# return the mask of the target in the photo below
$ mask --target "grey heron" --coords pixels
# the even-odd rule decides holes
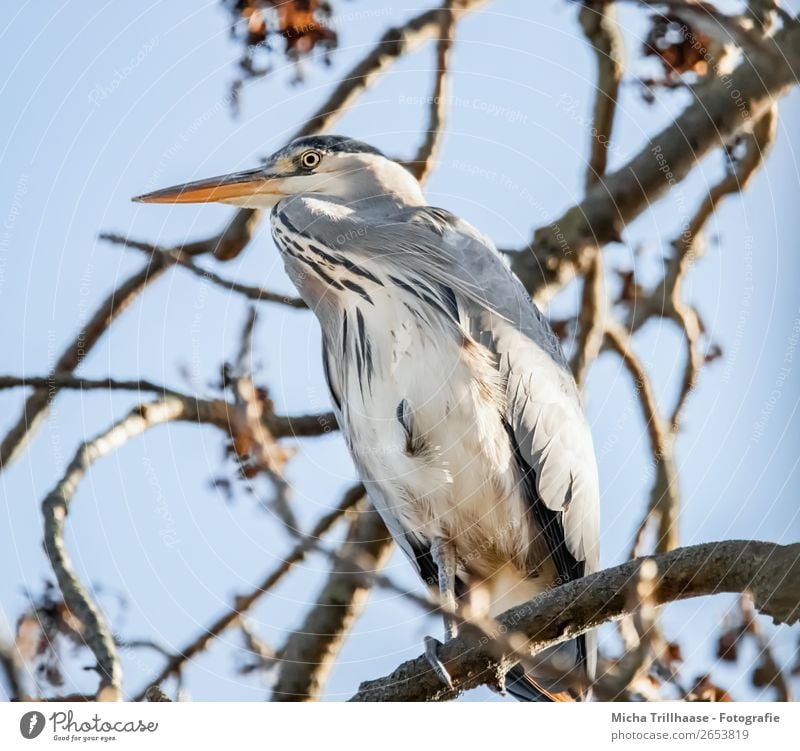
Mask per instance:
[[[248,208],[271,208],[271,230],[289,276],[318,319],[322,333],[322,359],[332,401],[345,441],[370,498],[395,540],[425,581],[438,590],[443,603],[453,608],[480,592],[494,616],[551,588],[597,570],[599,562],[599,487],[591,436],[576,387],[560,345],[549,324],[490,240],[453,213],[427,205],[419,183],[408,171],[367,144],[345,137],[327,135],[297,138],[257,168],[159,190],[133,199],[151,203],[222,202]],[[592,633],[545,651],[507,674],[507,687],[518,699],[542,701],[586,699],[596,667],[596,638]],[[426,652],[443,681],[449,680],[431,641]],[[445,617],[445,638],[455,634],[453,619]]]

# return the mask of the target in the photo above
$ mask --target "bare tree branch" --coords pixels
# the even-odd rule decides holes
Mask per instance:
[[[759,663],[754,672],[754,681],[762,686],[775,688],[777,701],[786,702],[792,702],[793,698],[791,686],[774,653],[770,641],[765,636],[757,620],[752,601],[748,595],[744,594],[740,599],[740,606],[747,631],[753,636],[759,651]]]
[[[69,505],[81,480],[91,465],[96,461],[152,427],[169,422],[180,421],[214,425],[235,437],[238,430],[244,429],[245,423],[236,413],[235,407],[222,400],[206,401],[168,396],[159,400],[138,405],[128,415],[94,438],[82,444],[63,476],[42,503],[44,522],[44,546],[67,606],[84,626],[86,643],[97,658],[100,683],[98,698],[115,700],[120,697],[122,682],[121,668],[114,640],[103,616],[89,591],[78,578],[65,545],[64,528]]]
[[[315,701],[321,698],[325,684],[343,643],[353,624],[364,608],[372,579],[369,575],[380,570],[390,555],[393,545],[392,539],[378,513],[369,506],[361,511],[351,525],[347,538],[340,550],[328,578],[313,607],[308,613],[299,629],[291,634],[281,652],[281,663],[277,680],[272,693],[272,701]]]
[[[115,700],[121,698],[122,670],[113,638],[104,617],[89,591],[78,578],[65,545],[64,528],[69,505],[81,480],[89,468],[96,460],[120,447],[129,440],[155,425],[179,419],[200,419],[200,414],[186,415],[186,403],[170,396],[162,400],[139,405],[127,416],[99,435],[83,444],[68,467],[64,475],[46,497],[42,505],[44,520],[44,546],[65,601],[70,610],[84,626],[84,638],[97,659],[97,669],[100,676],[98,699]]]
[[[62,352],[52,369],[51,373],[70,373],[74,371],[114,321],[124,312],[143,290],[163,273],[166,268],[153,258],[141,271],[137,272],[111,292],[76,336]],[[0,444],[0,472],[20,455],[27,442],[46,416],[48,408],[58,391],[58,387],[52,388],[48,385],[47,389],[37,389],[26,400],[21,415]]]
[[[233,412],[237,406],[220,400],[210,400],[186,394],[146,379],[86,378],[65,374],[55,373],[50,376],[0,376],[0,390],[21,387],[33,387],[39,389],[67,389],[84,391],[101,390],[127,390],[139,392],[150,392],[165,396],[172,396],[188,404],[194,402],[202,409],[221,414],[224,409]],[[266,411],[262,416],[263,423],[275,438],[293,438],[314,437],[338,431],[335,415],[331,412],[293,416],[279,415]],[[224,424],[220,422],[218,426],[224,428]]]
[[[694,100],[675,121],[661,131],[628,163],[603,179],[587,191],[583,200],[554,221],[536,231],[533,240],[525,249],[509,253],[512,267],[526,287],[539,302],[544,302],[575,277],[586,265],[594,249],[606,243],[618,241],[623,229],[657,198],[686,177],[695,165],[712,150],[757,121],[797,82],[797,72],[800,68],[800,25],[795,23],[764,42],[775,54],[753,52],[723,81],[713,76],[692,89]],[[778,53],[784,62],[776,63]]]
[[[257,587],[247,594],[236,597],[233,607],[220,616],[199,635],[173,656],[149,685],[158,685],[173,675],[179,673],[185,664],[202,652],[218,637],[225,631],[239,622],[242,615],[251,609],[261,596],[272,589],[292,570],[295,565],[303,560],[319,539],[323,537],[346,513],[360,502],[364,496],[364,488],[359,483],[348,490],[336,508],[319,519],[312,530],[290,552],[278,566],[267,574]],[[136,702],[144,699],[145,691],[135,697]]]
[[[579,19],[585,35],[595,52],[597,68],[597,82],[590,142],[590,155],[587,167],[585,183],[587,190],[605,174],[620,84],[623,74],[623,39],[616,21],[616,5],[612,2],[601,0],[596,3],[585,3],[580,10]],[[581,306],[578,317],[578,332],[575,354],[570,364],[579,388],[583,385],[590,364],[600,353],[603,341],[604,323],[607,307],[602,256],[598,247],[593,254],[584,277]]]
[[[628,698],[632,691],[646,695],[647,690],[656,699],[655,692],[647,679],[649,670],[663,641],[658,624],[657,615],[653,600],[658,566],[653,561],[645,561],[640,568],[638,576],[629,589],[629,609],[631,614],[622,618],[618,622],[625,647],[625,651],[621,658],[611,661],[600,658],[598,664],[605,663],[598,673],[593,689],[596,697],[602,701],[619,701]]]
[[[654,291],[641,300],[637,298],[631,304],[631,318],[625,323],[633,332],[652,316],[666,317],[676,321],[683,331],[688,351],[680,391],[669,419],[662,418],[648,377],[643,366],[633,351],[632,337],[623,325],[609,320],[606,326],[606,342],[619,353],[633,378],[636,392],[642,406],[651,446],[656,474],[647,510],[636,538],[641,540],[650,520],[655,516],[659,521],[657,552],[664,552],[678,545],[679,485],[674,460],[674,445],[680,426],[680,414],[695,384],[705,358],[699,348],[702,325],[696,310],[682,299],[682,282],[691,266],[703,252],[703,228],[724,196],[741,191],[749,182],[763,161],[775,137],[776,108],[772,107],[765,113],[745,139],[745,152],[734,169],[709,191],[679,237],[673,243],[673,257],[661,282]]]
[[[9,642],[2,641],[0,644],[0,669],[5,677],[8,690],[8,696],[11,701],[21,701],[26,698],[24,687],[25,683],[24,672],[24,664],[16,645],[13,641]]]
[[[500,625],[499,636],[523,636],[531,654],[571,639],[591,629],[630,614],[629,588],[646,560],[654,561],[659,571],[651,600],[658,606],[684,599],[727,592],[732,593],[751,592],[757,608],[777,622],[791,624],[800,619],[800,544],[786,546],[754,541],[726,541],[681,548],[647,559],[637,559],[555,588],[524,604],[510,610],[498,618]],[[363,683],[350,701],[435,701],[453,698],[463,691],[487,683],[496,683],[517,661],[517,657],[493,653],[494,642],[467,626],[461,629],[459,637],[444,644],[439,651],[439,656],[453,679],[456,690],[450,691],[441,684],[424,656],[405,662],[389,675]]]
[[[669,309],[683,330],[687,349],[687,357],[680,391],[670,418],[671,429],[676,432],[680,426],[680,417],[689,395],[695,386],[704,358],[699,346],[702,326],[697,310],[682,300],[682,284],[689,269],[704,253],[702,231],[724,196],[742,192],[763,162],[775,139],[777,120],[777,105],[764,114],[745,139],[745,153],[731,172],[727,175],[706,195],[681,236],[673,243],[675,258],[667,275],[671,288]]]

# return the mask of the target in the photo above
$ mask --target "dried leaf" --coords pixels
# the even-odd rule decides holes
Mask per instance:
[[[711,45],[713,41],[704,34],[695,31],[677,15],[653,15],[651,19],[652,25],[643,45],[643,55],[657,57],[661,62],[665,75],[665,83],[672,83],[688,72],[701,77],[708,73],[709,67],[704,55]]]
[[[741,627],[738,626],[728,629],[721,634],[717,643],[717,656],[721,661],[728,662],[735,662],[738,658],[738,651],[739,641],[742,635]]]
[[[689,693],[688,701],[721,702],[730,702],[734,701],[728,692],[724,689],[714,684],[711,679],[709,674],[698,676],[694,686]]]

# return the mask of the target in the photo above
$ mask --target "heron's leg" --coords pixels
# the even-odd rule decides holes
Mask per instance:
[[[438,571],[438,580],[440,603],[450,611],[443,615],[444,625],[444,635],[445,641],[452,639],[457,635],[457,621],[451,614],[456,608],[455,586],[457,559],[454,546],[440,537],[434,537],[431,546],[431,554]]]
[[[457,562],[456,552],[452,545],[439,537],[434,537],[431,546],[431,555],[438,571],[438,582],[440,603],[450,612],[443,614],[445,641],[454,638],[457,634],[457,621],[451,614],[456,608],[455,585],[455,577]],[[451,689],[453,686],[452,679],[438,655],[438,650],[441,645],[439,641],[428,635],[425,639],[425,655],[427,660],[440,680]]]

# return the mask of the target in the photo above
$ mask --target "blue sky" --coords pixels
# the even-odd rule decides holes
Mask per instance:
[[[141,266],[141,256],[97,241],[99,231],[114,230],[165,244],[214,234],[231,214],[226,207],[154,207],[131,204],[128,197],[157,187],[248,166],[284,143],[349,67],[369,50],[383,30],[421,10],[421,2],[338,2],[340,45],[329,68],[309,61],[304,86],[291,86],[292,71],[279,62],[271,76],[244,89],[240,118],[233,120],[227,98],[239,49],[227,32],[227,17],[216,0],[137,3],[113,3],[19,4],[0,32],[2,118],[0,122],[0,309],[6,330],[0,372],[42,375],[112,286]],[[703,372],[688,407],[677,450],[683,500],[680,535],[684,544],[727,538],[756,538],[789,543],[800,538],[797,333],[800,322],[797,191],[798,167],[790,135],[800,122],[800,95],[784,99],[775,151],[744,197],[728,199],[713,222],[708,255],[691,274],[685,295],[700,308],[711,339],[721,345],[724,356]],[[223,467],[220,435],[212,429],[173,426],[152,431],[97,464],[81,485],[70,513],[67,542],[81,576],[94,584],[114,630],[130,637],[150,635],[176,650],[276,564],[290,544],[268,513],[244,493],[230,505],[208,483]],[[516,246],[581,197],[594,76],[593,59],[579,32],[573,4],[550,0],[532,9],[525,0],[501,0],[460,24],[453,59],[453,104],[439,166],[426,187],[430,202],[460,213],[504,247]],[[175,269],[147,290],[88,357],[80,372],[88,376],[144,377],[185,389],[184,370],[201,392],[234,351],[246,310],[244,301]],[[25,605],[24,589],[38,590],[51,573],[41,549],[40,504],[83,438],[94,435],[136,403],[135,394],[63,393],[24,457],[0,475],[1,606],[10,625]],[[628,376],[614,355],[603,355],[590,372],[585,398],[599,459],[603,504],[603,561],[607,566],[625,559],[652,480],[642,419]],[[279,412],[326,409],[317,326],[311,315],[262,305],[255,349]],[[404,58],[333,129],[369,141],[392,155],[409,157],[418,145],[431,83],[432,48]],[[440,628],[391,594],[376,592],[344,649],[328,687],[329,698],[348,697],[361,679],[377,676],[420,651],[423,636]],[[657,278],[661,259],[688,206],[722,173],[722,157],[713,155],[684,185],[643,214],[608,258],[636,265],[644,280]],[[335,502],[355,476],[339,438],[304,440],[288,473],[297,514],[306,525]],[[194,699],[261,699],[266,693],[260,677],[234,675],[230,658],[241,659],[242,638],[232,631],[186,671]],[[252,611],[253,626],[276,647],[320,587],[326,561],[314,557]],[[723,597],[671,606],[664,617],[667,634],[682,641],[691,676],[713,663],[713,633],[734,600]],[[634,84],[623,86],[610,168],[620,165],[688,101],[688,93],[668,96],[647,107]],[[685,354],[674,328],[651,324],[635,340],[663,405],[673,402]],[[286,292],[291,289],[265,226],[241,259],[213,268],[227,276]],[[156,655],[124,654],[127,689],[138,690],[160,665]],[[639,52],[642,16],[626,5],[621,14],[629,55]],[[0,428],[8,427],[18,416],[23,392],[0,392]],[[782,658],[789,661],[799,633],[764,624]],[[722,667],[714,673],[737,697],[754,696],[737,669]],[[417,586],[406,563],[395,555],[387,572],[409,587]],[[93,675],[72,670],[77,688],[92,689]],[[555,304],[566,310],[579,292],[573,285]],[[490,692],[473,692],[468,699],[494,699]]]

